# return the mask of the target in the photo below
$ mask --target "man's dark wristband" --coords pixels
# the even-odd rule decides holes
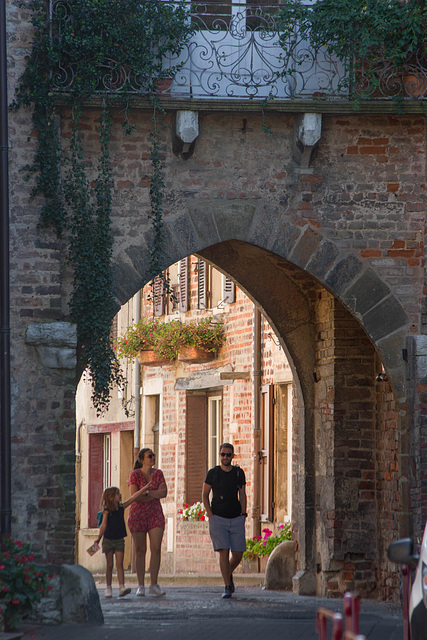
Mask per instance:
[[[249,515],[246,513],[241,513],[242,516],[246,517]]]

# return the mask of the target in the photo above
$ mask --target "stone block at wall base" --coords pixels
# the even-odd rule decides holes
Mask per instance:
[[[274,548],[269,557],[265,572],[265,588],[273,590],[290,590],[293,586],[293,577],[295,573],[295,545],[294,541],[284,541]]]
[[[62,565],[60,570],[62,612],[62,618],[64,623],[82,623],[103,624],[104,620],[98,594],[92,574],[86,569],[80,565]]]
[[[63,565],[58,568],[48,567],[52,576],[50,583],[52,588],[47,596],[43,597],[40,603],[36,603],[31,610],[25,617],[26,622],[30,621],[46,625],[53,625],[65,622],[80,623],[103,624],[104,620],[97,590],[93,576],[89,571],[80,565]]]
[[[306,570],[301,570],[296,573],[292,580],[292,590],[295,595],[315,595],[316,591],[315,581],[315,577],[313,573]]]

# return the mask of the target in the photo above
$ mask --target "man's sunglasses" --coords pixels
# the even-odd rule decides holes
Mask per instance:
[[[233,454],[231,453],[220,453],[220,456],[223,457],[232,457]]]
[[[151,459],[154,458],[155,458],[155,454],[151,453],[146,455],[148,456],[147,457]]]

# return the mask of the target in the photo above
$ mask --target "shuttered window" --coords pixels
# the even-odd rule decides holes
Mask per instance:
[[[200,259],[198,261],[198,309],[208,309],[208,296],[209,298],[208,289],[208,271],[209,271],[207,263]]]
[[[179,312],[187,312],[189,309],[189,292],[190,260],[189,256],[180,261],[179,266]]]
[[[186,403],[186,463],[185,486],[185,501],[190,505],[195,503],[201,501],[203,482],[206,475],[208,463],[207,462],[207,396],[204,394],[187,394]]]
[[[234,303],[235,301],[235,283],[230,279],[225,276],[224,275],[223,284],[223,299],[224,303]]]
[[[153,283],[152,289],[153,299],[153,312],[156,317],[160,316],[164,314],[164,279],[159,275],[154,278]]]
[[[89,485],[88,489],[89,493],[88,500],[88,528],[94,528],[98,526],[96,515],[100,509],[100,505],[103,489],[103,446],[104,434],[89,434]]]

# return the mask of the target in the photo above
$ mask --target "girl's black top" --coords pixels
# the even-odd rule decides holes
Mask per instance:
[[[123,538],[127,536],[127,534],[124,517],[124,508],[120,505],[117,511],[108,512],[107,524],[106,529],[104,534],[104,538],[113,540],[117,540]]]

